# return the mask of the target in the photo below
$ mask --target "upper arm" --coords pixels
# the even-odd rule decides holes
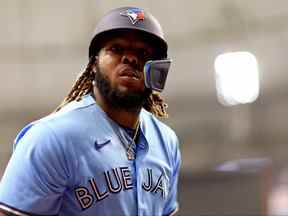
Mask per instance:
[[[64,152],[56,137],[50,129],[42,125],[38,126],[34,125],[19,142],[9,161],[1,181],[0,184],[0,203],[10,206],[20,211],[38,214],[47,214],[51,215],[56,214],[61,205],[62,193],[65,189],[67,178],[69,172],[65,163]]]

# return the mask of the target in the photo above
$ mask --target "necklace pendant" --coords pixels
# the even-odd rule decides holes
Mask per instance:
[[[130,152],[128,149],[127,154],[128,161],[129,160],[134,160],[135,158],[134,152],[130,150]]]

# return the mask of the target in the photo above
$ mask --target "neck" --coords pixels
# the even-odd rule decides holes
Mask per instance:
[[[102,108],[103,111],[113,120],[119,124],[132,129],[136,129],[139,119],[139,115],[141,110],[141,106],[139,109],[132,111],[128,111],[124,109],[111,107],[103,97],[100,93],[97,88],[94,88],[94,96],[98,105]]]

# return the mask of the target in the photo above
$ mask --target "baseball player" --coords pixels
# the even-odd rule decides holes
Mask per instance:
[[[171,61],[167,57],[167,45],[160,24],[150,13],[139,8],[129,7],[121,7],[108,12],[99,22],[89,48],[89,62],[84,72],[80,74],[71,91],[58,108],[51,114],[24,127],[16,137],[13,148],[13,153],[2,178],[0,186],[0,216],[15,215],[19,216],[34,215],[58,215],[62,216],[129,215],[174,215],[178,209],[177,196],[177,184],[180,166],[180,157],[178,140],[174,132],[156,117],[167,117],[166,105],[159,94],[163,89]]]

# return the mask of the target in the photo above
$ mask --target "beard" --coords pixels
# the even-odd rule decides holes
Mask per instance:
[[[95,81],[97,87],[100,93],[105,100],[109,105],[115,109],[120,109],[131,112],[135,112],[142,108],[152,92],[152,90],[148,89],[145,87],[144,91],[135,91],[123,92],[121,91],[117,88],[113,88],[110,81],[104,74],[99,67],[98,63],[96,66]]]

